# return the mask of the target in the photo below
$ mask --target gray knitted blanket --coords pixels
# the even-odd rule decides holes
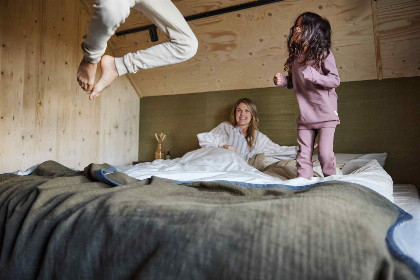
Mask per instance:
[[[114,174],[112,179],[123,185],[114,187],[97,181],[92,171],[102,166],[90,165],[82,172],[76,172],[54,162],[44,162],[30,176],[0,175],[0,279],[101,279],[336,279],[416,279],[411,269],[390,254],[385,239],[388,230],[401,213],[392,203],[367,188],[354,184],[342,182],[323,183],[298,191],[286,190],[280,187],[266,188],[248,188],[221,182],[202,182],[180,185],[160,178],[138,181],[121,174]]]

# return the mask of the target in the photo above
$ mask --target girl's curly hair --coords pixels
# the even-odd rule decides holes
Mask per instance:
[[[293,26],[291,27],[287,42],[289,56],[284,65],[284,70],[286,71],[290,70],[291,64],[296,58],[300,56],[299,61],[300,63],[304,64],[311,60],[315,61],[314,65],[315,67],[319,66],[330,53],[331,41],[331,26],[328,20],[315,13],[305,12],[298,16],[295,21]],[[299,18],[302,18],[301,25],[302,30],[296,41],[293,38],[293,34],[298,22]]]

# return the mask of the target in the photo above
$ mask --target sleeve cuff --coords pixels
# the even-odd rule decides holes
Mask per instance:
[[[283,82],[278,85],[275,86],[279,87],[283,87],[287,86],[287,80],[286,75],[285,77],[282,73],[281,75],[282,81]]]
[[[302,72],[303,75],[305,80],[308,80],[312,82],[316,82],[315,81],[314,73],[312,72],[316,71],[313,67],[309,66],[307,66]]]

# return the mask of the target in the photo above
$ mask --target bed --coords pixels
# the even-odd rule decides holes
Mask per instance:
[[[130,166],[112,166],[105,164],[91,164],[82,171],[73,170],[52,161],[45,162],[25,172],[0,175],[1,254],[0,265],[0,279],[418,279],[420,275],[419,245],[420,205],[416,188],[412,185],[394,185],[391,178],[383,168],[383,155],[358,155],[339,166],[338,175],[310,179],[288,178],[293,172],[293,163],[257,156],[250,164],[231,151],[218,148],[204,148],[188,153],[184,157],[168,161],[161,160]]]

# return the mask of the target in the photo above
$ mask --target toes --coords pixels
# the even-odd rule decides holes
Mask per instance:
[[[95,90],[97,89],[93,89],[92,93],[90,94],[89,99],[92,100],[99,96],[101,93],[102,92]]]
[[[86,93],[92,93],[94,85],[92,84],[88,84],[87,87],[86,91],[88,92]]]

